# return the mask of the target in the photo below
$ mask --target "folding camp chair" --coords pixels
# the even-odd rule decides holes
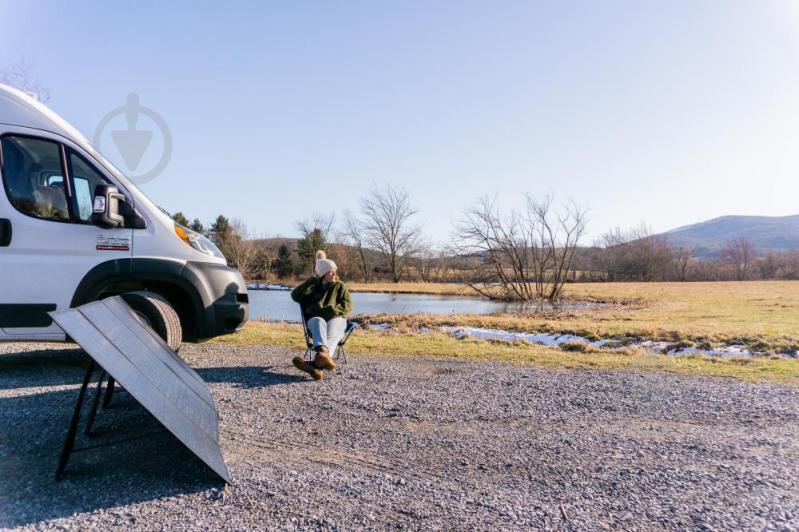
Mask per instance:
[[[334,361],[338,362],[341,359],[345,365],[347,361],[345,349],[345,345],[348,339],[358,326],[357,322],[348,319],[347,322],[344,334],[334,350]],[[314,357],[313,348],[314,346],[312,337],[307,327],[307,321],[304,309],[300,306],[301,320],[305,337],[306,345],[305,360],[312,361]]]

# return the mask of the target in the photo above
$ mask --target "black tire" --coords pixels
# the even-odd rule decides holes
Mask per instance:
[[[122,298],[164,341],[173,351],[178,352],[182,341],[182,330],[179,317],[174,309],[166,299],[157,293],[146,291],[137,291],[121,294]]]

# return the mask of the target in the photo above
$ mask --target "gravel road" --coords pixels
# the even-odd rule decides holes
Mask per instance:
[[[318,383],[301,376],[290,365],[291,352],[276,348],[185,345],[182,354],[208,383],[219,410],[222,449],[235,484],[226,488],[168,433],[78,453],[71,459],[65,480],[55,484],[53,474],[87,359],[71,346],[0,343],[0,527],[62,528],[299,529],[519,529],[532,527],[565,530],[650,529],[799,529],[799,390],[780,386],[652,373],[565,371],[441,358],[352,356],[342,374]],[[159,425],[125,393],[119,393],[112,407],[98,415],[98,437],[78,442],[82,445],[153,431]]]

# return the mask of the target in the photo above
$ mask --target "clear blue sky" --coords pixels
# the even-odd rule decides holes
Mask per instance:
[[[462,209],[483,193],[497,194],[506,205],[517,204],[524,192],[549,192],[590,206],[589,240],[612,226],[633,226],[644,220],[655,232],[725,214],[785,215],[799,213],[799,6],[796,0],[477,2],[289,2],[229,3],[0,1],[0,65],[26,60],[51,93],[50,106],[91,138],[100,119],[134,92],[170,124],[175,150],[166,172],[141,188],[162,207],[208,221],[219,213],[242,219],[261,236],[296,234],[295,221],[312,210],[356,208],[359,196],[373,183],[391,182],[411,190],[430,238],[444,240]],[[115,163],[122,159],[105,145],[103,149]]]

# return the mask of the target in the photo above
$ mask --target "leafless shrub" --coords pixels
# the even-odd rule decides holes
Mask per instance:
[[[462,256],[479,256],[468,284],[475,290],[488,298],[511,300],[557,299],[572,269],[575,251],[585,230],[586,210],[570,202],[555,212],[551,195],[539,200],[527,194],[525,208],[520,211],[514,210],[503,215],[493,198],[483,197],[471,208],[466,211],[462,220],[456,226],[456,248]]]
[[[599,242],[602,248],[598,255],[599,267],[603,269],[607,281],[624,281],[634,280],[647,282],[662,279],[666,276],[673,259],[672,251],[664,235],[652,235],[649,229],[644,223],[626,232],[617,227],[601,236]]]

